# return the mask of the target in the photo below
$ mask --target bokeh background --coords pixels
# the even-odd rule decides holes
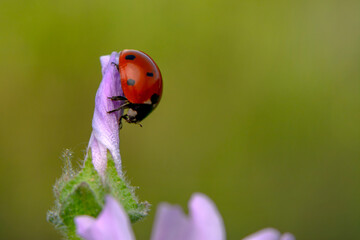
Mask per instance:
[[[228,239],[238,239],[261,228],[270,226],[294,233],[298,239],[334,240],[360,238],[360,1],[320,0],[303,1],[205,0],[194,1],[142,0],[16,1],[0,0],[0,239],[62,239],[46,220],[46,212],[53,204],[52,185],[61,174],[63,150],[68,148],[74,152],[74,162],[81,162],[90,135],[95,93],[101,79],[99,56],[127,48],[145,51],[156,60],[164,77],[164,93],[160,105],[143,123],[143,128],[126,124],[121,132],[121,151],[124,168],[133,185],[139,186],[138,195],[153,204],[153,211],[147,219],[133,226],[138,239],[149,239],[157,203],[165,201],[187,207],[187,202],[193,192],[204,192],[216,202],[225,222]]]

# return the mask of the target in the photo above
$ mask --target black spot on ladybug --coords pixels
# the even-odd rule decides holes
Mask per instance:
[[[127,85],[132,86],[136,85],[135,84],[135,80],[131,79],[128,79],[127,81]]]
[[[126,58],[124,59],[129,60],[133,60],[137,57],[134,55],[128,55],[124,57]]]
[[[153,77],[153,73],[151,72],[147,72],[147,74],[146,75],[150,77]]]
[[[158,103],[159,99],[159,95],[157,94],[153,94],[151,97],[151,103],[154,104]]]

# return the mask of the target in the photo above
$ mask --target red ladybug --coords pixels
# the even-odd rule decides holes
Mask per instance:
[[[135,50],[124,50],[120,52],[119,64],[113,63],[117,66],[120,73],[121,83],[122,89],[124,93],[124,96],[116,96],[109,98],[115,101],[120,100],[126,101],[120,107],[109,112],[110,113],[123,109],[128,109],[127,113],[121,116],[119,120],[120,126],[122,118],[129,123],[139,123],[155,109],[161,99],[163,86],[161,73],[157,65],[151,57],[141,51]]]

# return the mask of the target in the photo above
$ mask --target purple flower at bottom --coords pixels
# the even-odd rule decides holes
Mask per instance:
[[[135,239],[128,216],[122,206],[118,203],[116,199],[108,195],[106,198],[106,202],[104,208],[100,214],[97,219],[89,216],[79,216],[75,217],[76,230],[78,235],[87,240],[131,240]]]
[[[123,96],[123,92],[121,87],[120,74],[116,67],[113,63],[118,63],[119,55],[116,51],[109,55],[100,57],[103,77],[96,94],[95,101],[95,106],[92,124],[93,130],[90,139],[88,147],[91,151],[93,164],[99,175],[104,176],[107,165],[107,151],[109,150],[115,162],[116,169],[120,175],[122,174],[121,159],[119,147],[119,125],[118,120],[122,114],[122,110],[114,112],[110,114],[108,112],[117,108],[121,105],[121,101],[113,101],[108,97],[119,96]]]
[[[213,202],[205,194],[195,193],[191,198],[189,202],[189,216],[185,215],[181,208],[178,206],[165,203],[160,204],[157,212],[151,240],[222,240],[226,239],[224,226],[222,218]],[[135,239],[130,223],[129,219],[125,211],[119,203],[111,196],[107,196],[105,206],[97,219],[87,216],[79,216],[75,217],[76,230],[78,235],[87,240],[131,240]],[[276,229],[268,228],[253,234],[242,240],[295,240],[294,236],[288,233],[281,235]]]

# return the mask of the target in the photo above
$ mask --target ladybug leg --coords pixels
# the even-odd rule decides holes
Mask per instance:
[[[119,72],[119,65],[114,62],[111,62],[111,64],[116,66],[116,67]]]
[[[130,123],[134,123],[135,122],[131,122],[129,116],[126,114],[125,114],[121,116],[119,120],[119,129],[122,129],[123,123],[122,125],[122,120],[123,118],[126,122]],[[137,122],[134,124],[140,125],[138,126],[143,127],[141,123]]]
[[[117,108],[107,112],[108,113],[112,113],[120,110],[124,108],[128,108],[126,107],[130,104],[128,103],[124,103],[124,104]]]
[[[127,98],[122,96],[111,96],[113,97],[108,97],[108,99],[110,99],[114,101],[118,101],[122,100],[127,101]]]
[[[122,119],[125,119],[128,123],[129,121],[129,119],[127,114],[123,115],[122,115],[119,120],[119,129],[122,129],[123,124],[122,123]]]
[[[119,129],[122,129],[123,123],[122,125],[122,120],[123,116],[122,115],[119,119]]]

